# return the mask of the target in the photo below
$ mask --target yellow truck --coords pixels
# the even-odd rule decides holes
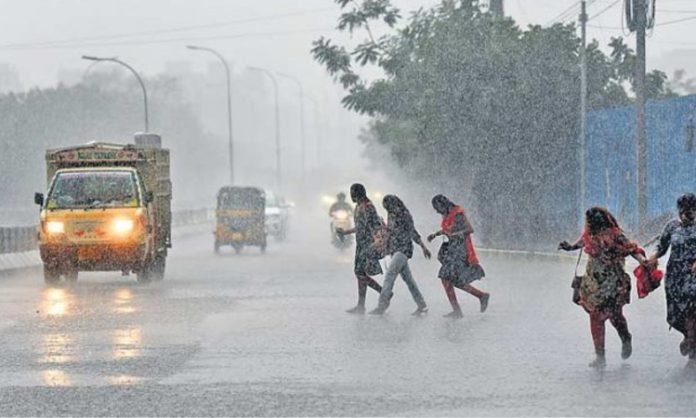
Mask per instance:
[[[40,205],[39,248],[43,265],[45,282],[52,285],[63,277],[67,281],[77,281],[78,271],[120,271],[125,274],[136,273],[139,283],[163,279],[168,249],[171,248],[171,202],[172,194],[169,150],[161,148],[161,139],[155,134],[136,134],[134,143],[129,145],[94,142],[79,146],[48,150],[46,156],[48,190],[45,196],[41,193],[35,194],[35,203]]]

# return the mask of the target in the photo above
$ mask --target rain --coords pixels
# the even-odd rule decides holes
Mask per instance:
[[[0,416],[687,416],[696,413],[696,150],[696,9],[690,0],[351,0],[51,1],[0,2],[0,352]]]

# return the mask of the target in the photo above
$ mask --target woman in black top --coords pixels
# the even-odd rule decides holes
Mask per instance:
[[[383,200],[383,206],[388,214],[387,231],[387,254],[391,255],[391,259],[385,275],[385,279],[377,308],[369,313],[380,315],[385,312],[393,295],[392,290],[397,276],[400,275],[407,285],[412,296],[417,305],[414,315],[422,314],[427,312],[427,305],[412,275],[407,261],[413,256],[413,242],[417,243],[421,248],[425,257],[430,259],[431,255],[414,226],[413,219],[409,211],[398,197],[394,195],[386,195]]]
[[[379,262],[380,256],[374,247],[374,236],[382,227],[382,221],[368,197],[364,185],[356,183],[352,185],[350,190],[351,198],[356,205],[354,213],[354,228],[346,231],[337,228],[337,233],[343,235],[356,233],[356,246],[354,272],[358,282],[358,292],[359,296],[357,305],[346,312],[353,314],[364,314],[367,289],[369,287],[380,293],[383,288],[370,276],[381,274],[382,270]]]

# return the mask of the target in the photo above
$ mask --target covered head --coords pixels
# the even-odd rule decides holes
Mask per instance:
[[[608,229],[616,228],[620,228],[616,219],[606,208],[594,206],[587,210],[585,216],[587,229],[590,234],[596,234]]]
[[[677,208],[681,219],[686,220],[693,221],[696,216],[696,196],[692,193],[686,193],[678,198],[677,203]]]
[[[683,210],[692,210],[696,209],[696,196],[692,193],[686,193],[679,197],[677,201],[677,207],[680,212]]]
[[[367,199],[367,195],[365,187],[362,184],[358,183],[353,183],[355,184],[351,185],[350,191],[351,199],[355,202],[359,202],[364,200]]]
[[[449,211],[455,204],[442,194],[438,194],[432,198],[431,203],[436,212],[443,215],[449,212]]]
[[[405,205],[401,199],[395,195],[389,194],[384,197],[382,203],[384,208],[388,213],[392,214],[396,214],[407,213],[407,209]]]

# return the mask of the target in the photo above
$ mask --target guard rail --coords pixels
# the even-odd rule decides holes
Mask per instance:
[[[29,251],[33,250],[37,248],[37,225],[27,226],[0,227],[0,254],[5,254]],[[205,223],[214,219],[214,211],[210,209],[199,209],[175,211],[172,214],[172,227],[178,227]]]

